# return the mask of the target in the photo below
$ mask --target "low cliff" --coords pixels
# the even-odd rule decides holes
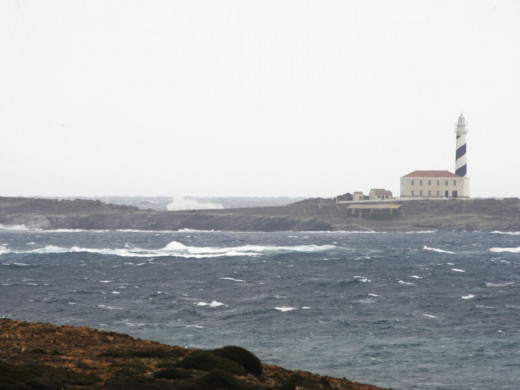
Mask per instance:
[[[130,390],[157,389],[201,390],[230,389],[240,390],[299,389],[376,390],[383,390],[377,387],[336,378],[320,376],[306,372],[286,370],[280,367],[261,363],[252,353],[242,348],[230,346],[209,351],[203,351],[165,345],[151,341],[135,339],[127,335],[96,330],[88,327],[59,326],[48,324],[23,322],[0,318],[0,389],[120,389]]]
[[[30,228],[47,229],[126,229],[149,230],[175,230],[184,229],[242,231],[354,231],[364,230],[385,231],[413,231],[417,230],[520,231],[520,198],[501,199],[417,200],[387,202],[337,203],[329,199],[312,199],[285,206],[230,209],[184,211],[164,211],[142,210],[129,206],[106,204],[98,201],[80,200],[62,200],[19,198],[0,198],[0,225],[23,225]]]

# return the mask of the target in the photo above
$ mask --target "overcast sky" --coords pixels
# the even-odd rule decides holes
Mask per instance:
[[[182,195],[187,196],[333,196],[351,191],[387,188],[399,195],[399,177],[417,169],[455,170],[455,123],[461,111],[469,123],[467,158],[472,196],[520,196],[520,0],[302,1],[235,1],[1,0],[0,5],[0,196]]]

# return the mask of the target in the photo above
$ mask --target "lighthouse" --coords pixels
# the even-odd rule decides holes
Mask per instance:
[[[467,153],[466,144],[467,124],[463,115],[460,113],[456,126],[456,153],[455,174],[463,178],[463,187],[461,193],[458,195],[464,197],[469,197],[469,179],[467,176]]]
[[[466,177],[467,173],[466,147],[466,136],[467,132],[466,123],[464,118],[462,114],[458,117],[458,121],[456,127],[456,161],[455,174],[456,174],[462,177]]]
[[[467,124],[463,115],[461,113],[456,124],[456,155],[455,174],[446,170],[417,170],[401,177],[401,185],[400,196],[403,198],[443,198],[447,199],[464,198],[469,198],[470,194],[469,189],[469,179],[467,176],[467,168],[466,145]]]

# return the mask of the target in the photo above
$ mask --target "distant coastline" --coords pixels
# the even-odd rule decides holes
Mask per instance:
[[[236,208],[227,208],[208,210],[171,211],[143,210],[136,207],[82,199],[68,200],[30,198],[0,197],[0,226],[23,226],[30,229],[96,229],[175,230],[189,229],[204,230],[239,231],[407,231],[434,230],[481,231],[520,231],[520,198],[497,199],[403,200],[396,199],[382,202],[337,202],[333,199],[316,198],[304,200],[284,206]]]

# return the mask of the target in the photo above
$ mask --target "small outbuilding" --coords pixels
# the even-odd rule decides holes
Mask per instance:
[[[388,200],[393,199],[392,192],[388,190],[384,189],[371,189],[369,193],[369,199],[372,200]]]
[[[364,196],[363,192],[359,191],[355,191],[353,194],[353,201],[363,201],[365,200],[365,196]]]

